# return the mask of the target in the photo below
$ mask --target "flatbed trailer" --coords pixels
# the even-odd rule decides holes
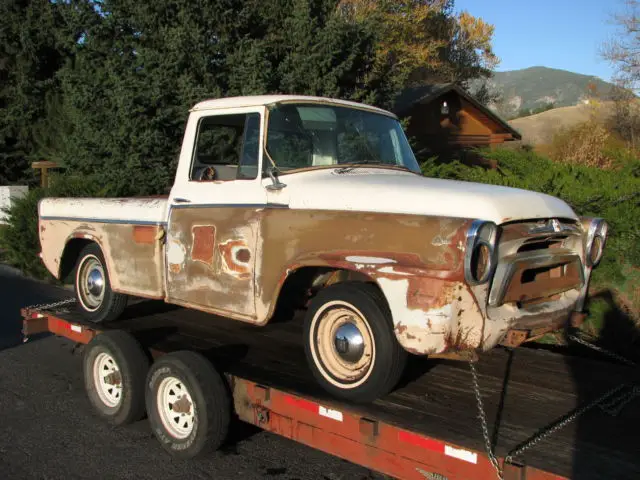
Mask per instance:
[[[111,325],[88,324],[65,302],[47,307],[22,309],[24,339],[49,332],[84,345],[111,329],[129,332],[154,359],[179,350],[196,351],[206,357],[227,380],[233,412],[242,421],[395,478],[442,480],[498,478],[526,480],[573,478],[640,478],[640,422],[638,370],[632,366],[591,358],[575,357],[532,348],[498,349],[482,355],[473,369],[463,362],[413,358],[400,385],[392,394],[371,404],[355,405],[330,398],[310,379],[300,341],[300,321],[275,322],[266,327],[258,327],[154,302],[145,302],[129,307],[125,318]],[[488,419],[483,435],[481,418]]]

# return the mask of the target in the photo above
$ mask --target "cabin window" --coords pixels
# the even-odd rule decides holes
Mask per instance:
[[[260,124],[260,115],[255,112],[245,114],[219,115],[204,117],[200,120],[198,125],[190,175],[190,181],[226,181],[240,179],[256,179],[258,171]]]

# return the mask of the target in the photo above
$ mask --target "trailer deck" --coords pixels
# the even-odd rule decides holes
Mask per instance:
[[[241,419],[327,452],[398,478],[454,479],[497,478],[487,456],[468,364],[461,362],[412,358],[400,387],[385,398],[368,405],[347,404],[328,397],[311,378],[301,345],[301,321],[274,322],[263,328],[155,302],[144,302],[128,308],[125,319],[101,329],[117,328],[132,332],[145,347],[159,354],[185,348],[203,352],[220,371],[226,373],[234,390],[235,412]],[[638,369],[616,363],[564,355],[538,349],[518,348],[513,350],[497,349],[482,355],[476,366],[491,439],[500,462],[513,449],[576,408],[589,403],[618,386],[620,391],[608,398],[609,408],[591,409],[514,459],[514,464],[505,466],[504,477],[515,479],[570,478],[640,478],[639,436],[640,410],[632,389],[639,381]],[[23,311],[25,335],[48,331],[85,344],[98,332],[95,325],[88,325],[70,308],[52,311],[28,310]]]

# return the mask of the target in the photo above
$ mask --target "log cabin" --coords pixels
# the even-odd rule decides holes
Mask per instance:
[[[442,159],[454,157],[459,157],[461,153],[477,147],[489,147],[521,139],[521,135],[504,120],[457,85],[449,83],[447,84],[431,84],[408,88],[397,97],[393,111],[402,119],[408,119],[407,134],[413,145],[418,159],[424,159],[430,156],[437,156]]]

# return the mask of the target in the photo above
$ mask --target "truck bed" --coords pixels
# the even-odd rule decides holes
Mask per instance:
[[[41,220],[60,219],[64,220],[97,221],[121,223],[152,224],[166,223],[168,201],[166,197],[133,197],[131,198],[44,198],[39,205],[39,215]]]
[[[224,371],[294,393],[311,397],[344,411],[357,411],[371,417],[475,450],[484,451],[484,444],[479,422],[469,367],[466,363],[412,357],[400,386],[390,395],[369,405],[346,404],[328,397],[312,380],[302,349],[300,320],[275,322],[263,328],[155,302],[143,302],[128,308],[125,319],[106,327],[124,328],[133,332],[145,346],[166,350],[193,348],[204,352]],[[491,436],[499,456],[504,456],[512,449],[577,407],[588,403],[622,383],[639,383],[638,369],[610,362],[566,355],[533,348],[519,348],[514,350],[497,349],[482,355],[477,368]],[[639,398],[635,397],[615,417],[598,408],[592,409],[515,459],[519,463],[571,478],[640,478],[640,442],[637,431],[640,420]],[[82,319],[73,311],[56,312],[56,316],[82,324]]]

